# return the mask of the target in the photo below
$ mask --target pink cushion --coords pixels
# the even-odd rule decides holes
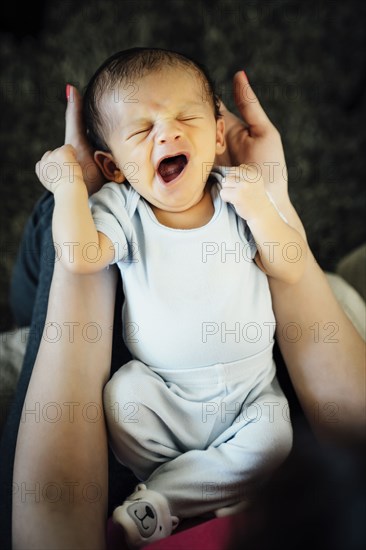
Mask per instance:
[[[216,550],[224,550],[228,548],[234,532],[244,533],[246,520],[245,515],[239,514],[210,520],[191,527],[191,523],[186,521],[179,527],[179,531],[174,533],[169,537],[154,543],[147,546],[149,550]],[[122,541],[123,537],[120,527],[116,525],[109,518],[107,533],[107,550],[128,550],[126,545]]]

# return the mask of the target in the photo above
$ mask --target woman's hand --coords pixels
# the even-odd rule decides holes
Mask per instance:
[[[82,113],[82,98],[77,89],[73,86],[67,85],[67,104],[65,122],[65,144],[71,144],[75,150],[76,158],[81,167],[83,174],[83,178],[90,195],[99,190],[106,181],[103,175],[96,164],[94,160],[93,150],[87,139]]]
[[[244,72],[239,70],[233,77],[234,99],[243,120],[241,120],[227,109],[222,101],[220,109],[225,121],[226,141],[227,149],[222,155],[218,155],[215,160],[216,164],[227,166],[237,166],[241,164],[254,164],[257,170],[260,170],[266,189],[271,195],[278,207],[288,201],[287,174],[286,163],[280,134],[265,113],[252,89]]]
[[[280,211],[285,217],[290,225],[296,229],[306,241],[306,234],[303,226],[290,200],[288,193],[288,177],[284,152],[280,134],[265,113],[251,87],[243,71],[239,71],[234,75],[233,82],[235,103],[241,115],[242,120],[229,111],[222,102],[220,107],[225,123],[226,150],[223,154],[216,157],[215,163],[224,166],[238,166],[242,164],[252,165],[262,177],[266,191],[270,193],[271,197]]]

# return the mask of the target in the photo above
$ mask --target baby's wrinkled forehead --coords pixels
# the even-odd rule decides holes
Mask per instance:
[[[168,67],[151,70],[147,70],[141,75],[130,77],[121,77],[118,81],[111,83],[111,86],[107,89],[103,95],[103,99],[113,103],[123,102],[126,107],[140,102],[139,93],[142,83],[146,77],[153,76],[157,76],[160,82],[172,77],[183,78],[185,83],[184,89],[187,101],[192,100],[192,96],[204,102],[208,100],[208,84],[203,75],[197,71],[183,67],[172,68]],[[159,94],[159,88],[155,84],[153,92],[155,96]]]

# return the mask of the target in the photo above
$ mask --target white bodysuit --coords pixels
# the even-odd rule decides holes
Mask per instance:
[[[169,228],[158,222],[149,204],[130,185],[109,183],[89,199],[97,230],[107,235],[114,244],[115,258],[122,275],[125,298],[122,315],[125,342],[134,359],[119,369],[105,387],[104,400],[111,446],[118,459],[129,467],[149,488],[164,494],[168,499],[172,513],[182,517],[200,514],[247,498],[254,485],[258,483],[286,457],[293,442],[287,402],[277,382],[272,354],[275,323],[267,277],[253,262],[256,246],[246,222],[238,216],[232,206],[222,201],[219,192],[223,169],[215,167],[210,176],[213,180],[211,191],[214,208],[213,218],[203,227],[185,230]]]

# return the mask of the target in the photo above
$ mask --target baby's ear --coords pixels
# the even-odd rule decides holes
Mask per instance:
[[[108,181],[113,181],[117,183],[123,183],[126,179],[124,175],[115,162],[111,153],[102,151],[96,151],[94,154],[94,159],[96,163]]]
[[[217,155],[221,154],[225,151],[226,147],[225,132],[225,122],[223,118],[219,118],[216,122],[216,153]]]

